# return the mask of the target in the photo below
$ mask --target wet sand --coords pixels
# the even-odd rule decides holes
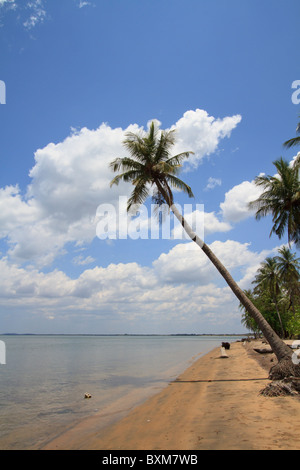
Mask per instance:
[[[164,389],[132,410],[120,420],[112,425],[106,426],[97,415],[87,419],[47,444],[43,449],[58,450],[84,449],[103,450],[279,450],[300,450],[300,397],[279,397],[273,398],[261,396],[260,391],[269,383],[268,372],[271,366],[277,362],[273,354],[262,356],[253,351],[254,347],[266,347],[259,342],[244,343],[236,342],[231,345],[226,359],[220,357],[220,348],[215,349],[199,359],[173,382]]]

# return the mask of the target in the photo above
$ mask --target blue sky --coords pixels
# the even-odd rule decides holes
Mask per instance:
[[[176,201],[182,206],[187,203],[204,205],[205,238],[242,287],[248,289],[260,263],[287,240],[269,239],[271,220],[256,222],[246,203],[258,195],[253,179],[260,173],[274,174],[273,161],[281,156],[291,161],[297,152],[283,149],[282,143],[295,135],[300,106],[292,102],[292,83],[300,78],[299,53],[299,0],[209,0],[60,0],[0,0],[0,78],[6,87],[6,102],[0,105],[0,220],[0,332],[69,333],[242,333],[238,303],[218,274],[201,253],[185,240],[100,240],[96,234],[98,207],[105,203],[117,207],[119,197],[130,195],[130,186],[108,187],[112,176],[107,165],[113,158],[125,154],[122,144],[126,131],[147,129],[150,120],[157,119],[163,129],[175,129],[178,138],[175,150],[191,150],[196,153],[183,168],[182,178],[193,188],[195,200],[176,193]]]

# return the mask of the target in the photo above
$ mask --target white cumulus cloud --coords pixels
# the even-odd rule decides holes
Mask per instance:
[[[217,178],[209,177],[205,190],[209,190],[213,189],[218,186],[221,186],[222,182],[221,179]]]
[[[241,121],[242,117],[238,115],[226,117],[222,119],[211,116],[204,110],[200,109],[190,110],[184,113],[183,117],[178,120],[172,129],[176,129],[177,135],[176,154],[185,151],[192,151],[196,154],[189,157],[189,161],[192,166],[196,167],[202,162],[203,158],[209,156],[218,149],[219,144],[222,139],[230,137],[231,133]]]
[[[225,194],[225,200],[220,205],[220,206],[224,219],[230,222],[238,222],[247,218],[253,216],[253,211],[250,211],[248,206],[250,202],[255,200],[262,194],[262,189],[255,185],[254,181],[245,181],[240,184],[235,186]]]
[[[122,183],[118,186],[109,187],[113,176],[108,164],[116,157],[127,155],[122,143],[128,131],[137,132],[143,129],[135,123],[125,128],[113,128],[103,123],[95,130],[84,128],[77,132],[73,131],[65,140],[56,144],[50,143],[34,153],[35,163],[29,174],[31,181],[27,188],[25,196],[21,194],[17,186],[0,189],[0,205],[3,209],[0,214],[1,227],[0,235],[7,238],[9,246],[8,255],[17,262],[30,262],[40,266],[52,263],[58,255],[63,253],[67,243],[78,245],[91,242],[96,236],[96,212],[98,206],[107,203],[118,207],[119,196],[128,196],[133,188],[128,184]],[[210,117],[204,110],[187,111],[174,126],[178,131],[177,135],[179,143],[186,151],[191,145],[197,156],[195,162],[215,148],[224,136],[228,136],[239,120],[235,118],[226,118],[220,120]],[[205,229],[208,234],[214,231],[226,231],[230,229],[229,223],[218,221],[215,215],[211,213],[206,215]],[[198,134],[205,135],[207,144],[204,146]]]

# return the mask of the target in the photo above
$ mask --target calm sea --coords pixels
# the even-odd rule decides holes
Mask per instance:
[[[86,417],[98,414],[104,425],[117,419],[122,415],[173,380],[194,361],[207,352],[220,345],[222,341],[236,341],[238,337],[195,336],[43,336],[0,336],[0,340],[4,341],[6,346],[6,365],[0,365],[0,449],[30,449],[39,448],[50,440]],[[91,399],[84,399],[85,392],[92,395]]]

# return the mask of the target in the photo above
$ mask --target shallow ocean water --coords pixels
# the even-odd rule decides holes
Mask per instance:
[[[14,335],[0,337],[6,346],[6,365],[0,365],[0,449],[22,449],[39,448],[45,443],[86,417],[101,413],[105,418],[102,423],[107,424],[164,387],[169,382],[173,380],[199,357],[218,346],[224,341],[236,341],[239,337],[207,336],[117,336]],[[91,399],[84,399],[85,392],[92,395]]]

